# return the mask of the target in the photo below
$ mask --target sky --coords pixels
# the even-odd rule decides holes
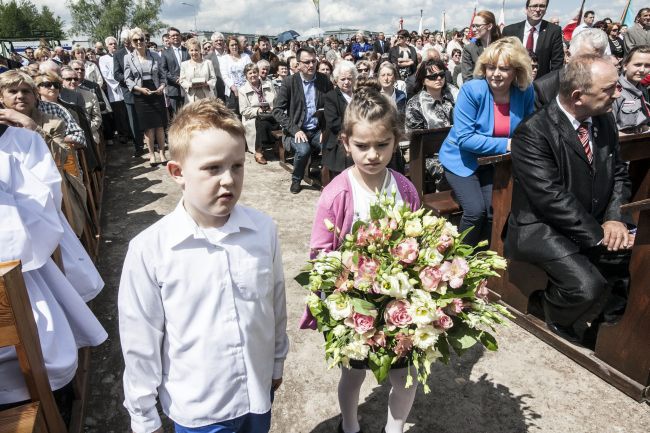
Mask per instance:
[[[318,15],[312,0],[164,0],[161,16],[162,21],[185,31],[194,29],[195,9],[198,30],[267,34],[272,35],[291,29],[301,32],[318,26]],[[443,9],[446,13],[447,29],[468,26],[475,2],[464,0],[320,0],[321,29],[336,30],[343,28],[383,31],[389,34],[395,33],[399,26],[400,17],[404,18],[404,29],[418,30],[421,8],[423,11],[423,29],[440,29]],[[585,8],[596,10],[596,20],[606,17],[619,19],[628,0],[587,0]],[[551,0],[545,18],[559,15],[562,25],[576,14],[580,6],[580,0]],[[505,0],[505,19],[507,25],[524,19],[525,0]],[[38,6],[46,4],[66,22],[66,30],[71,18],[64,1],[32,0]],[[478,10],[487,9],[492,11],[498,19],[503,0],[483,0],[478,3]],[[644,2],[640,0],[633,0],[639,9]]]

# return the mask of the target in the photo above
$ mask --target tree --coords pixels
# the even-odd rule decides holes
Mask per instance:
[[[139,27],[150,33],[156,33],[167,25],[159,20],[162,3],[162,0],[141,0],[136,2],[132,0],[68,0],[67,4],[72,16],[72,34],[82,34],[89,35],[95,40],[103,40],[109,36],[119,37],[121,30],[126,27]]]
[[[0,0],[0,36],[8,38],[37,38],[45,36],[49,38],[59,39],[64,36],[63,27],[63,22],[60,17],[54,15],[52,11],[46,6],[43,6],[40,13],[35,4],[28,0],[20,0],[20,2],[13,0],[7,2]]]

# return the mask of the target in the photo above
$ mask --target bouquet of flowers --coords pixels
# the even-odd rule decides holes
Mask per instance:
[[[505,260],[492,251],[479,251],[461,242],[467,232],[459,234],[455,226],[423,209],[413,212],[404,204],[395,204],[395,192],[378,196],[378,202],[370,207],[370,221],[356,221],[350,234],[345,235],[339,250],[320,253],[295,279],[309,291],[307,305],[325,339],[325,354],[330,366],[349,366],[350,360],[365,361],[379,382],[385,380],[392,365],[412,366],[426,393],[430,391],[427,384],[431,364],[438,359],[448,363],[451,348],[460,355],[479,341],[489,350],[497,350],[497,341],[490,332],[511,316],[504,307],[488,300],[487,277],[498,276],[497,270],[506,268]],[[407,386],[412,385],[413,379],[409,370]],[[331,222],[325,221],[329,230],[336,230]]]

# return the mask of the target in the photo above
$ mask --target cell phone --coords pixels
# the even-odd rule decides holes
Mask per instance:
[[[260,108],[265,108],[265,109],[270,107],[270,104],[267,102],[260,102]]]

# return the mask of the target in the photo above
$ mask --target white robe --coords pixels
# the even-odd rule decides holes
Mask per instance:
[[[107,337],[106,332],[80,296],[49,256],[64,237],[61,217],[54,200],[51,187],[40,181],[28,168],[12,155],[0,150],[0,246],[0,261],[20,259],[24,262],[23,274],[38,332],[46,369],[52,390],[61,388],[73,379],[77,366],[77,348],[101,344]],[[0,405],[29,399],[29,395],[13,348],[2,348],[0,352]],[[25,159],[34,162],[33,155],[26,155]],[[49,152],[43,156],[51,158]],[[45,164],[34,164],[38,168]]]

